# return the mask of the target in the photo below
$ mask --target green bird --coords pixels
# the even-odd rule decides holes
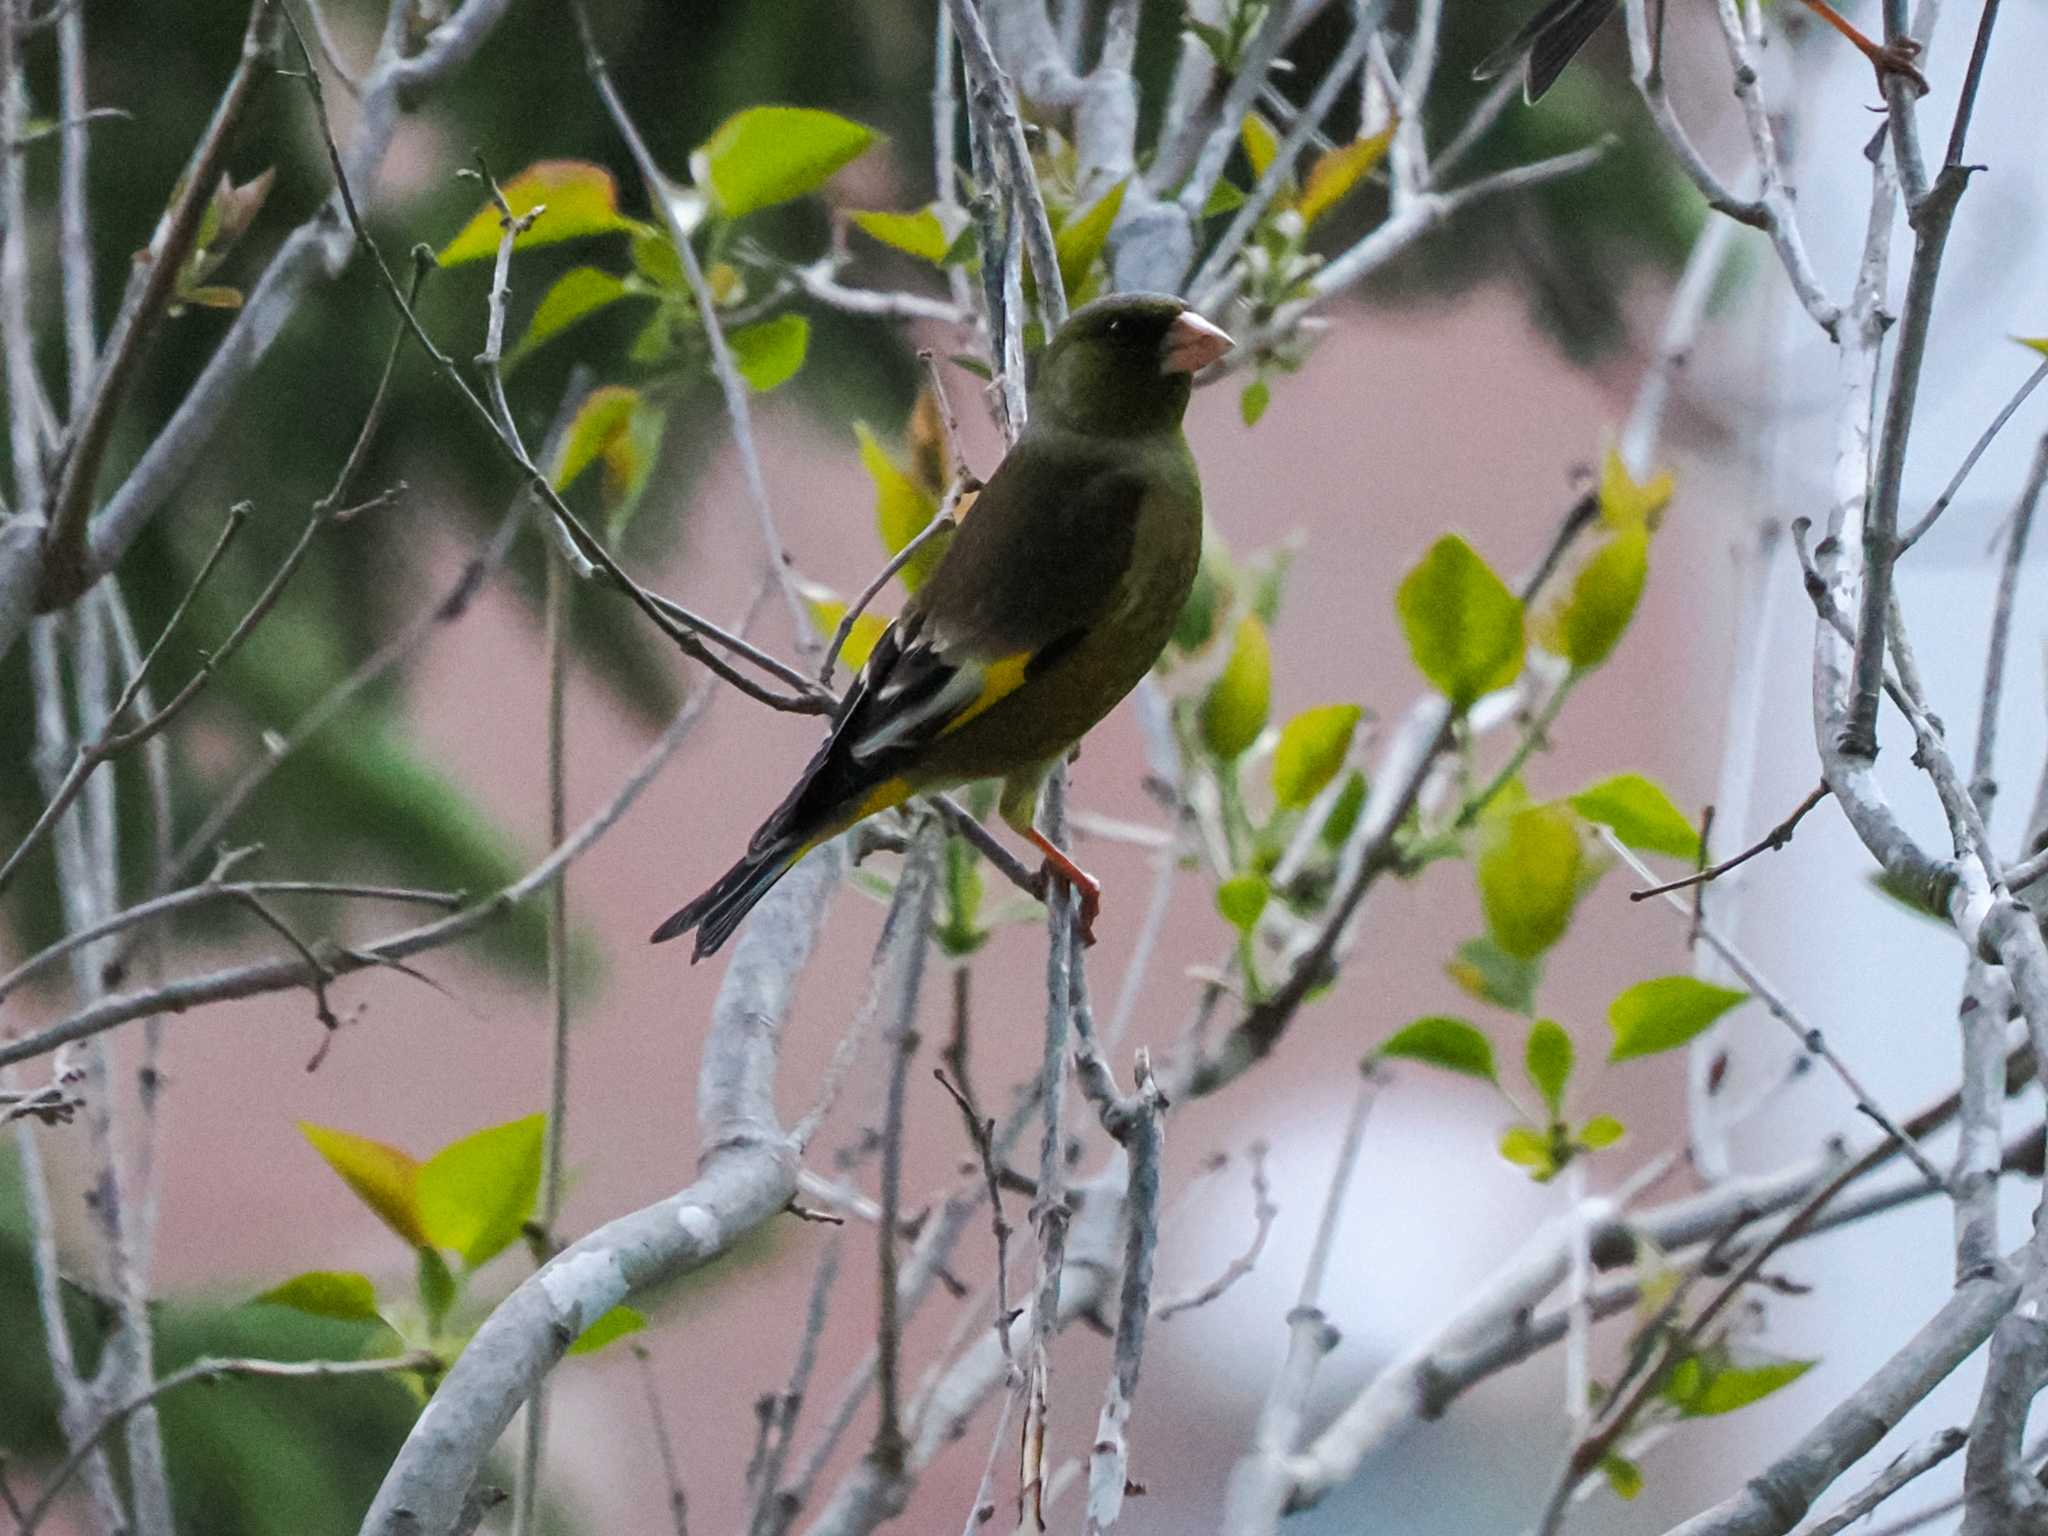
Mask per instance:
[[[1101,887],[1034,827],[1039,791],[1050,769],[1145,676],[1168,640],[1196,576],[1202,541],[1201,485],[1181,426],[1195,373],[1231,348],[1230,338],[1175,297],[1127,293],[1088,304],[1069,317],[1040,357],[1029,399],[1028,426],[978,493],[936,568],[882,637],[836,711],[830,733],[784,801],[755,833],[744,856],[715,884],[654,931],[654,943],[696,930],[694,960],[716,951],[778,879],[815,846],[915,795],[1000,776],[1000,813],[1081,896],[1083,935],[1091,942]]]

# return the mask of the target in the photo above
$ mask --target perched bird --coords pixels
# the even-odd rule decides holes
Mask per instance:
[[[1518,32],[1474,67],[1474,79],[1494,79],[1519,64],[1522,68],[1525,101],[1539,101],[1598,28],[1618,9],[1618,0],[1549,0]],[[1873,42],[1824,0],[1801,0],[1812,11],[1856,46],[1875,67],[1881,86],[1887,74],[1898,74],[1911,82],[1920,96],[1927,94],[1928,84],[1913,63],[1921,48],[1910,38],[1902,37],[1886,43]]]
[[[1230,349],[1230,338],[1175,297],[1127,293],[1088,304],[1068,318],[1039,358],[1025,430],[980,491],[933,573],[878,642],[835,714],[831,732],[783,803],[756,831],[742,860],[654,932],[656,943],[696,930],[694,960],[717,950],[776,881],[813,847],[916,794],[1001,776],[1000,813],[1081,896],[1083,935],[1091,941],[1101,888],[1033,825],[1039,791],[1050,769],[1145,676],[1166,643],[1196,576],[1202,537],[1200,481],[1181,426],[1194,374]]]

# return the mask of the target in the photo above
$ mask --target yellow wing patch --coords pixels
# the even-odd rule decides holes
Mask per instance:
[[[987,663],[982,671],[981,690],[972,702],[943,727],[939,736],[952,734],[1023,685],[1034,653],[1023,652]]]

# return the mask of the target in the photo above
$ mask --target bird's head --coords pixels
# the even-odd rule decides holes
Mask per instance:
[[[1189,400],[1193,374],[1230,350],[1232,339],[1177,297],[1130,292],[1101,299],[1076,310],[1060,328],[1040,358],[1031,393],[1032,417],[1045,416],[1064,427],[1100,435],[1136,435],[1177,426]]]

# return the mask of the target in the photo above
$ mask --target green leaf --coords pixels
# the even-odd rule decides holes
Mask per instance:
[[[1362,770],[1353,769],[1348,776],[1323,825],[1321,838],[1325,846],[1333,851],[1341,847],[1351,835],[1363,810],[1367,796],[1367,782]]]
[[[688,294],[687,276],[673,242],[664,230],[648,226],[639,226],[634,229],[630,244],[630,253],[635,270],[650,283],[668,293]]]
[[[1615,448],[1609,447],[1604,460],[1598,492],[1598,503],[1603,523],[1616,532],[1641,531],[1654,532],[1661,523],[1662,515],[1674,493],[1675,483],[1670,471],[1659,473],[1646,482],[1636,482]]]
[[[1865,877],[1870,887],[1888,900],[1911,914],[1932,921],[1947,930],[1953,927],[1948,911],[1930,904],[1922,890],[1900,879],[1888,870],[1878,869],[1869,872]]]
[[[606,270],[582,265],[563,274],[547,291],[534,313],[523,336],[506,359],[507,367],[513,366],[546,341],[633,292],[624,279]]]
[[[640,1331],[647,1326],[647,1318],[635,1308],[621,1304],[600,1315],[569,1347],[565,1353],[571,1357],[592,1354],[618,1339]]]
[[[1320,217],[1344,198],[1356,184],[1379,164],[1391,144],[1398,125],[1392,119],[1378,133],[1327,150],[1317,158],[1307,175],[1303,190],[1295,206],[1306,227],[1312,227]]]
[[[1607,659],[1627,628],[1637,606],[1647,574],[1648,532],[1638,529],[1618,534],[1601,547],[1580,570],[1567,597],[1547,612],[1538,629],[1543,645],[1582,671],[1597,667]]]
[[[1244,874],[1221,882],[1216,893],[1216,905],[1225,920],[1242,932],[1250,932],[1267,905],[1270,895],[1270,884],[1262,874]]]
[[[1559,1118],[1575,1058],[1573,1043],[1568,1033],[1553,1020],[1539,1019],[1530,1028],[1525,1047],[1525,1069],[1530,1081],[1541,1096],[1553,1119]]]
[[[2017,337],[2011,338],[2020,344],[2048,356],[2048,336],[2042,337]]]
[[[1626,1134],[1625,1125],[1613,1116],[1604,1114],[1592,1117],[1580,1127],[1575,1138],[1577,1144],[1589,1150],[1601,1150],[1619,1143]]]
[[[874,130],[828,111],[780,106],[748,107],[728,119],[690,156],[693,175],[699,186],[708,190],[718,212],[732,219],[816,191],[836,172],[866,151],[879,137]]]
[[[178,289],[177,297],[178,303],[205,308],[225,310],[237,310],[242,307],[244,297],[240,290],[228,285],[197,285]]]
[[[939,501],[891,459],[866,424],[854,424],[862,462],[876,490],[875,517],[883,546],[890,555],[898,554],[936,515]],[[935,569],[948,539],[941,535],[923,547],[898,573],[907,591],[916,592]]]
[[[423,1224],[435,1246],[454,1250],[471,1270],[483,1265],[516,1240],[533,1211],[540,1182],[546,1115],[536,1114],[476,1132],[448,1145],[421,1166],[418,1177],[418,1205]]]
[[[1272,127],[1263,116],[1255,112],[1247,115],[1240,126],[1240,139],[1255,180],[1262,179],[1276,157],[1279,140]]]
[[[911,213],[880,211],[856,211],[851,214],[851,221],[873,239],[935,265],[944,264],[954,238],[948,231],[934,207],[928,207]]]
[[[1506,1161],[1529,1170],[1532,1177],[1541,1182],[1552,1178],[1558,1170],[1551,1138],[1537,1128],[1517,1123],[1503,1131],[1498,1142],[1499,1153]]]
[[[1506,686],[1521,672],[1525,651],[1523,605],[1471,547],[1456,535],[1445,535],[1404,579],[1397,592],[1397,607],[1414,661],[1425,677],[1461,711],[1482,695]]]
[[[1240,412],[1243,423],[1248,427],[1255,426],[1263,416],[1270,405],[1271,391],[1268,381],[1261,377],[1255,379],[1243,389],[1240,399]]]
[[[1535,991],[1542,974],[1541,960],[1511,955],[1491,938],[1482,936],[1462,943],[1445,971],[1459,987],[1474,997],[1524,1015],[1533,1014]]]
[[[1569,803],[1587,820],[1609,826],[1621,842],[1638,851],[1659,853],[1694,862],[1701,854],[1698,832],[1658,785],[1639,774],[1626,773],[1610,777],[1570,797]]]
[[[1817,1360],[1782,1360],[1751,1367],[1711,1366],[1695,1355],[1675,1366],[1666,1385],[1665,1394],[1687,1418],[1723,1415],[1763,1399],[1804,1375]]]
[[[1661,1052],[1687,1043],[1728,1011],[1748,999],[1746,992],[1718,986],[1682,974],[1637,983],[1614,998],[1607,1013],[1614,1041],[1609,1060],[1618,1062]]]
[[[1490,1082],[1498,1081],[1493,1050],[1489,1038],[1468,1020],[1450,1016],[1426,1016],[1404,1027],[1377,1048],[1374,1056],[1414,1060]]]
[[[1304,808],[1331,782],[1342,767],[1363,712],[1359,706],[1340,704],[1316,707],[1297,714],[1281,731],[1272,766],[1272,784],[1275,803],[1284,808]]]
[[[1507,954],[1525,960],[1539,956],[1564,934],[1580,891],[1579,880],[1584,860],[1579,830],[1570,810],[1549,804],[1527,807],[1486,826],[1486,847],[1477,860],[1476,872],[1482,906],[1492,937]]]
[[[421,1246],[417,1251],[416,1281],[418,1294],[431,1331],[438,1332],[455,1302],[458,1289],[454,1278],[440,1252],[431,1246]]]
[[[558,492],[566,490],[594,463],[607,453],[614,439],[624,434],[641,394],[630,386],[608,385],[593,390],[582,400],[561,440],[549,478]]]
[[[801,314],[785,313],[768,320],[734,330],[725,337],[739,372],[752,390],[758,393],[770,392],[798,373],[805,360],[810,332],[809,321]]]
[[[1055,237],[1056,257],[1064,290],[1070,295],[1076,293],[1103,250],[1124,198],[1128,183],[1127,178],[1113,186],[1085,211],[1071,216]]]
[[[1609,1453],[1601,1458],[1600,1468],[1613,1492],[1624,1501],[1634,1500],[1641,1492],[1645,1483],[1641,1471],[1636,1463],[1616,1453]]]
[[[1210,751],[1223,761],[1233,761],[1254,743],[1265,727],[1270,707],[1271,669],[1270,647],[1264,627],[1256,617],[1248,614],[1237,625],[1231,654],[1222,671],[1203,699],[1198,713],[1202,739]]]
[[[419,1165],[410,1155],[388,1144],[303,1121],[298,1126],[310,1144],[349,1187],[391,1230],[415,1248],[430,1242],[421,1219],[417,1193]]]
[[[356,1272],[311,1271],[297,1275],[253,1298],[253,1303],[281,1306],[314,1316],[349,1321],[379,1321],[373,1284],[366,1276]]]
[[[515,220],[538,208],[545,209],[514,242],[515,251],[577,238],[636,229],[636,223],[619,212],[616,181],[605,168],[589,162],[567,159],[537,162],[500,186]],[[496,256],[501,237],[500,213],[494,203],[487,202],[436,258],[443,267]]]
[[[1247,201],[1247,195],[1230,181],[1219,178],[1212,188],[1201,212],[1201,218],[1206,219],[1235,211]]]
[[[558,491],[567,490],[594,462],[603,465],[601,502],[607,513],[608,532],[615,541],[630,520],[655,468],[666,420],[666,409],[637,389],[610,384],[591,391],[578,408],[556,454],[550,479]]]

